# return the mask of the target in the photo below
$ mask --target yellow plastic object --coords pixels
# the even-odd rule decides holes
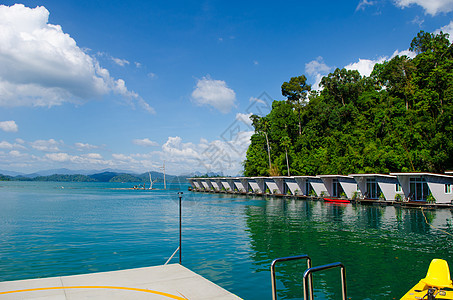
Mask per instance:
[[[439,288],[443,288],[448,287],[452,285],[452,281],[450,277],[450,272],[449,267],[447,261],[440,259],[433,259],[430,264],[426,277],[420,281],[429,286]]]
[[[453,286],[452,281],[450,277],[450,273],[448,264],[445,260],[439,259],[433,259],[430,264],[426,277],[422,279],[399,300],[407,300],[426,299],[427,294],[429,289],[434,289],[435,299],[453,299]]]

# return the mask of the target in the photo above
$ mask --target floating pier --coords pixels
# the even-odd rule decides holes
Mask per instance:
[[[0,300],[13,299],[50,299],[54,300],[100,299],[110,300],[115,299],[177,299],[206,300],[210,299],[229,300],[242,299],[235,295],[179,264],[166,265],[107,272],[48,278],[0,282]]]

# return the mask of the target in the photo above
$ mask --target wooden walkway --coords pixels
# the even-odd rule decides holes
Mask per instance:
[[[232,300],[240,298],[179,264],[170,264],[170,265],[88,274],[48,278],[0,282],[0,300],[13,299],[30,299],[41,300],[48,299],[52,300],[95,299],[176,299],[205,300],[209,299]]]

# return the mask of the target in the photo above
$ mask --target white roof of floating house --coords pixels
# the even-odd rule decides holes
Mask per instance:
[[[447,178],[451,178],[453,177],[453,173],[452,175],[446,174],[429,173],[425,172],[413,172],[411,173],[390,173],[390,175],[399,176],[433,176]]]
[[[347,176],[356,177],[379,177],[392,178],[396,178],[396,175],[382,174],[371,173],[369,174],[350,174]]]
[[[324,178],[354,178],[348,175],[318,175],[315,177]]]

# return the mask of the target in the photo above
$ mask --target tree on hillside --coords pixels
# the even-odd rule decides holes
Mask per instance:
[[[441,32],[438,34],[433,34],[422,31],[420,31],[412,41],[410,50],[419,53],[414,59],[414,64],[416,68],[414,76],[414,82],[418,88],[417,95],[418,110],[424,110],[430,114],[434,119],[438,113],[442,114],[446,103],[451,103],[453,94],[453,46],[448,39],[449,35]]]
[[[306,83],[307,78],[303,75],[296,77],[292,77],[289,82],[284,82],[281,87],[282,95],[287,98],[287,99],[294,107],[298,114],[299,122],[299,136],[302,132],[301,117],[301,111],[302,107],[306,104],[307,94],[311,90],[311,86]]]
[[[326,93],[334,97],[335,101],[341,102],[344,107],[348,101],[352,101],[357,99],[361,90],[360,83],[361,77],[360,73],[356,70],[351,70],[341,69],[337,68],[333,73],[331,73],[327,76],[322,78],[321,82],[321,86],[324,87],[323,93]]]
[[[270,126],[270,122],[265,118],[260,117],[256,115],[253,115],[249,118],[252,120],[252,124],[254,127],[256,132],[263,134],[265,136],[267,148],[269,164],[269,169],[270,171],[272,166],[271,162],[270,147],[269,138],[268,134]]]
[[[387,89],[389,93],[405,100],[406,111],[409,109],[409,103],[412,102],[414,95],[414,87],[412,82],[413,74],[415,70],[415,66],[412,60],[406,56],[395,56],[394,58],[381,64],[376,64],[371,75],[370,76],[376,79],[381,86],[383,88]]]
[[[287,165],[287,176],[291,176],[290,173],[289,163],[288,156],[288,148],[289,148],[291,144],[291,140],[288,136],[284,136],[280,139],[280,143],[285,150],[286,161]]]

